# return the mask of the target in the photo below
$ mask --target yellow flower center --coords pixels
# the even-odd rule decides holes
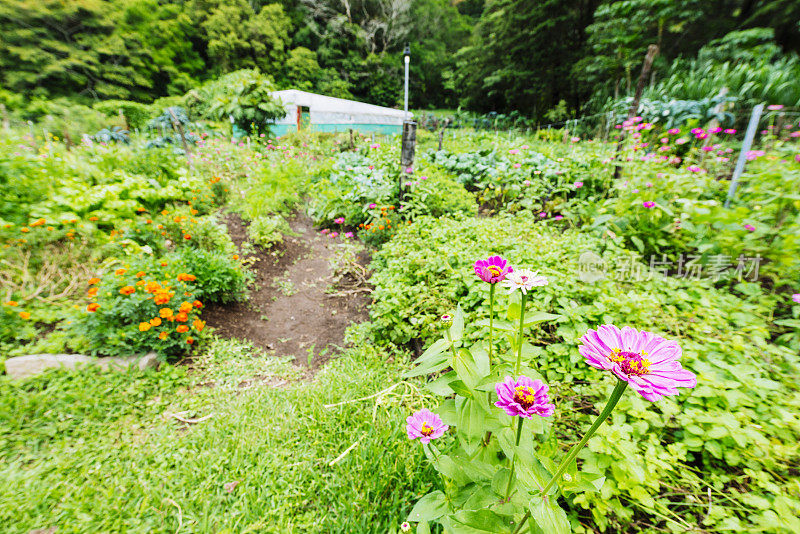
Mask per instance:
[[[648,373],[651,363],[646,357],[649,353],[642,351],[639,353],[628,352],[615,348],[609,356],[609,360],[615,363],[618,363],[622,372],[628,375],[640,376]]]
[[[502,272],[501,269],[494,265],[491,265],[487,267],[487,271],[494,277],[500,276],[501,272]]]
[[[434,431],[434,429],[430,426],[429,426],[427,422],[423,422],[420,429],[420,433],[424,436],[430,436]]]
[[[515,388],[514,401],[516,402],[526,410],[535,403],[535,395],[533,391],[530,387],[526,386],[518,386]]]

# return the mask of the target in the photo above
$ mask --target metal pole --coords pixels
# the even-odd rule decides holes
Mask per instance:
[[[405,54],[404,59],[405,68],[404,66],[405,73],[404,86],[404,121],[408,121],[408,96],[409,74],[409,70],[410,56]]]
[[[731,201],[735,195],[739,181],[743,172],[748,152],[750,151],[759,120],[763,111],[764,104],[759,104],[754,107],[752,112],[743,143],[731,182],[726,200],[724,204],[724,208],[729,208]]]

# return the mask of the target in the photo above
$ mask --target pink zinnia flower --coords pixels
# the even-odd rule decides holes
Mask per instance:
[[[534,287],[544,286],[548,284],[548,278],[538,275],[538,272],[534,272],[526,269],[521,269],[521,270],[510,272],[503,282],[503,286],[509,289],[509,293],[512,293],[518,289],[524,294],[525,294]]]
[[[783,109],[784,106],[782,105],[771,105],[767,106],[767,109],[771,111],[775,111]]]
[[[339,234],[340,233],[333,231],[335,232],[331,232],[329,235],[330,238],[334,238],[338,236]]]
[[[752,232],[756,230],[756,229],[753,225],[749,224],[744,224],[743,227],[750,232]]]
[[[510,151],[509,149],[509,154],[510,154],[514,155],[519,154],[519,150],[517,149],[511,149]]]
[[[572,143],[576,143],[580,141],[580,137],[576,137],[571,137],[571,141]]]
[[[345,218],[343,217],[339,217],[335,219],[334,218],[334,223],[339,224],[344,224],[345,220]]]
[[[375,209],[377,206],[378,205],[374,203],[370,203],[368,206],[369,209]]]
[[[675,141],[675,142],[677,145],[681,145],[686,143],[689,140],[685,138],[680,138]]]
[[[541,218],[545,218],[547,216],[546,212],[541,212],[540,214],[539,212],[539,217]]]
[[[795,303],[799,303],[800,305],[800,293],[797,293],[792,295],[792,299]]]
[[[515,163],[514,165],[513,163],[513,168],[520,168],[521,166],[521,164],[519,163]]]
[[[509,264],[507,260],[499,256],[492,256],[484,260],[477,260],[474,265],[475,274],[482,280],[487,283],[494,284],[503,281],[507,275],[513,272],[513,268]]]
[[[321,230],[321,232],[322,234],[326,234],[330,232],[330,230],[328,229],[325,229]]]
[[[420,438],[421,443],[426,444],[432,440],[440,437],[448,430],[449,426],[444,424],[439,416],[426,409],[421,409],[406,419],[407,423],[407,434],[409,439],[415,439]]]
[[[656,203],[652,201],[646,201],[642,204],[645,208],[649,209],[654,208],[656,205]]]
[[[735,134],[737,130],[730,128],[724,130],[724,133],[729,134]]]
[[[352,231],[348,232],[347,231],[344,235],[345,238],[352,238],[354,235]]]
[[[378,143],[374,143],[370,145],[371,150],[372,149],[376,149],[380,148],[381,145]]]
[[[506,376],[503,382],[497,383],[495,387],[499,399],[494,405],[504,410],[508,416],[518,416],[531,419],[534,414],[544,417],[552,416],[556,407],[548,402],[548,395],[549,387],[540,380],[532,380],[526,376],[520,375],[516,381],[510,376]]]
[[[651,182],[648,182],[645,184],[647,188],[651,188],[655,185]]]
[[[573,185],[576,189],[579,188],[580,188],[584,185],[582,181],[576,181]]]
[[[673,128],[668,130],[668,133],[672,135],[675,135],[680,133],[680,130],[677,128]]]
[[[646,399],[652,402],[669,395],[676,395],[678,387],[694,388],[697,383],[695,374],[682,368],[679,362],[682,352],[677,342],[667,340],[655,334],[625,326],[622,330],[613,325],[602,325],[596,330],[589,330],[581,339],[580,354],[586,358],[588,364],[599,369],[612,371],[619,379],[626,381]]]
[[[563,216],[561,215],[558,215],[554,216],[555,221],[556,220],[560,220],[563,219]]]

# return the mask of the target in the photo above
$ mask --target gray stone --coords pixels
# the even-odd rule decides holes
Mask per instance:
[[[42,372],[47,369],[62,367],[68,369],[77,369],[91,365],[97,365],[104,369],[125,370],[136,368],[140,370],[157,367],[159,362],[156,353],[149,353],[143,356],[137,355],[126,357],[95,357],[77,354],[38,354],[10,358],[5,361],[6,374],[13,378],[25,378]]]

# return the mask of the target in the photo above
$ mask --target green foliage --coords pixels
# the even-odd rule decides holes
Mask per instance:
[[[191,105],[201,116],[222,121],[232,117],[236,125],[246,131],[260,131],[268,128],[268,121],[283,117],[285,113],[282,103],[271,96],[274,87],[270,79],[256,70],[241,70],[226,75],[204,86],[189,96]]]
[[[124,116],[128,129],[143,128],[151,117],[152,111],[149,106],[135,102],[120,100],[107,100],[94,104],[93,108],[99,111],[108,117],[114,118],[119,116],[120,110]]]
[[[574,395],[607,397],[610,384],[598,382],[602,375],[585,364],[573,344],[588,328],[607,323],[651,328],[681,342],[684,366],[698,374],[698,388],[680,404],[672,398],[652,404],[631,394],[622,399],[612,424],[601,428],[581,454],[583,469],[607,478],[600,493],[564,493],[573,523],[589,515],[598,528],[615,531],[640,530],[631,523],[636,513],[666,515],[679,524],[703,523],[712,530],[734,525],[745,530],[756,524],[773,533],[792,527],[784,512],[799,506],[796,497],[778,497],[793,484],[788,470],[796,454],[791,446],[800,431],[795,415],[787,425],[784,418],[796,411],[798,402],[791,379],[800,365],[796,353],[770,343],[769,315],[773,302],[753,284],[739,284],[732,289],[715,290],[709,282],[668,278],[648,279],[634,276],[638,262],[615,244],[574,231],[554,231],[530,218],[520,216],[460,221],[421,219],[399,233],[373,257],[375,301],[371,311],[377,339],[403,343],[418,336],[431,340],[431,326],[441,314],[452,311],[459,302],[465,311],[464,344],[484,337],[486,318],[489,291],[472,271],[472,261],[499,252],[517,266],[532,268],[551,279],[549,285],[535,289],[531,313],[543,312],[562,316],[552,324],[535,325],[523,346],[523,359],[550,384],[560,418],[573,441],[590,418]],[[703,510],[682,510],[679,517],[670,511],[674,490],[701,501],[708,489],[731,500],[719,504],[712,517]],[[586,250],[595,253],[605,267],[605,278],[587,282],[588,264],[579,259]],[[500,297],[499,307],[511,310],[500,322],[514,323],[514,301]],[[726,493],[726,486],[746,475],[751,478],[734,493]],[[439,413],[450,423],[456,415],[445,406]],[[550,452],[536,457],[547,468]],[[501,352],[511,346],[513,339],[501,342]],[[756,362],[751,354],[763,354]]]
[[[192,378],[186,378],[185,367],[164,366],[157,372],[110,374],[91,369],[83,373],[53,372],[17,384],[0,377],[0,445],[7,460],[0,472],[0,518],[7,533],[24,533],[45,523],[55,513],[73,530],[174,532],[178,525],[200,531],[322,532],[341,534],[356,532],[394,532],[418,496],[426,492],[435,481],[429,469],[420,466],[423,456],[397,423],[417,401],[409,387],[381,399],[381,404],[348,402],[374,393],[400,380],[406,356],[364,345],[356,336],[355,345],[318,372],[313,381],[302,380],[302,371],[276,358],[253,358],[253,348],[233,341],[215,341],[211,349],[194,360]],[[269,378],[286,386],[239,389],[238,385],[254,376]],[[213,417],[189,427],[168,415],[187,410],[186,418]],[[229,515],[232,498],[242,504],[242,514]],[[42,472],[28,484],[19,484],[30,470]],[[153,503],[141,510],[132,504],[143,500]],[[326,409],[322,404],[344,402],[341,406]],[[318,476],[322,465],[332,476]],[[164,498],[181,504],[181,515],[174,506]],[[396,454],[387,454],[389,443]]]
[[[76,318],[68,328],[72,334],[84,340],[86,348],[91,355],[125,356],[155,352],[164,358],[180,356],[188,352],[204,325],[199,321],[200,295],[193,284],[197,275],[180,271],[180,266],[170,265],[169,262],[141,256],[102,276],[94,296],[90,293],[91,302]]]
[[[282,243],[284,234],[285,235],[292,231],[285,219],[278,214],[273,216],[260,216],[255,218],[250,224],[247,229],[250,241],[263,247],[269,248],[276,244]]]

